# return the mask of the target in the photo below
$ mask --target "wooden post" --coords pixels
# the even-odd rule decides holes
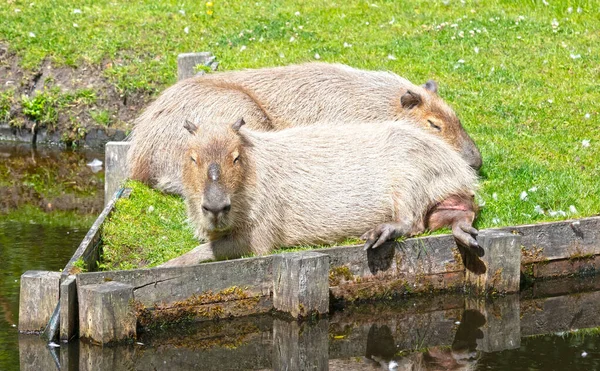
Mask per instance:
[[[298,253],[290,253],[273,256],[273,305],[276,310],[288,313],[297,318],[315,314],[323,314],[328,313],[329,305],[329,284],[328,280],[329,270],[329,255],[313,252],[302,252]]]
[[[115,342],[136,337],[136,318],[131,304],[133,300],[133,286],[117,282],[112,281],[100,284],[79,287],[78,291],[79,307],[79,319],[80,337],[88,338],[97,343],[104,344]]]
[[[21,276],[20,289],[19,318],[19,323],[18,328],[20,332],[37,332],[45,328],[59,300],[59,296],[60,272],[42,271],[27,271]]]
[[[104,203],[105,207],[109,203],[116,191],[120,189],[124,181],[128,176],[127,153],[130,147],[130,142],[108,142],[105,147],[105,186]]]
[[[186,79],[194,76],[197,74],[196,67],[198,65],[206,65],[214,60],[212,53],[208,52],[199,52],[197,53],[185,53],[179,54],[177,59],[178,73],[178,80]]]
[[[486,295],[492,293],[514,293],[519,291],[520,285],[521,249],[521,236],[505,232],[490,230],[481,232],[477,239],[484,252],[484,256],[480,258],[485,265],[485,272],[481,273],[475,273],[466,269],[466,281],[478,295]],[[466,259],[478,259],[472,254],[466,254]],[[468,260],[464,266],[470,266]]]
[[[67,341],[77,335],[78,321],[78,308],[76,286],[76,280],[75,276],[69,276],[60,284],[60,340]]]

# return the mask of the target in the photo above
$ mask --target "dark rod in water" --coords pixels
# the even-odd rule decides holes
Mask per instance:
[[[49,322],[45,329],[41,335],[43,338],[49,342],[54,342],[58,343],[59,339],[60,313],[60,302],[58,302],[53,313]]]

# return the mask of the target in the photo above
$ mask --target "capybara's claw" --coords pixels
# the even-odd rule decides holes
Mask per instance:
[[[478,230],[471,226],[463,223],[464,224],[460,224],[460,228],[465,232],[471,235],[472,236],[477,236],[478,234]]]
[[[463,246],[468,247],[471,249],[480,257],[484,256],[484,252],[475,238],[478,234],[478,230],[466,223],[459,223],[452,228],[452,232],[454,237],[457,242]]]

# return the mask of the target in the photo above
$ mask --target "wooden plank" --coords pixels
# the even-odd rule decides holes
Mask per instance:
[[[234,287],[240,287],[247,296],[261,296],[270,295],[272,287],[272,257],[260,257],[209,263],[194,266],[182,267],[173,267],[142,269],[126,271],[115,271],[84,273],[77,275],[77,283],[78,287],[86,285],[97,284],[109,281],[115,281],[134,286],[134,299],[146,306],[151,306],[157,303],[169,303],[188,299],[194,295],[203,295],[210,291],[214,293]]]

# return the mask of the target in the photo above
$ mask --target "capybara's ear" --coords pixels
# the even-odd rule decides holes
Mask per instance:
[[[428,80],[423,86],[423,88],[433,93],[437,93],[438,91],[438,87],[437,83],[433,80]]]
[[[244,124],[245,126],[245,122],[243,118],[239,118],[231,127],[232,129],[237,132]]]
[[[191,134],[195,134],[198,129],[198,126],[186,119],[184,123],[184,128]]]
[[[407,90],[407,91],[403,96],[402,94],[401,101],[402,107],[406,109],[411,109],[421,104],[422,103],[422,99],[420,95],[409,90]]]

